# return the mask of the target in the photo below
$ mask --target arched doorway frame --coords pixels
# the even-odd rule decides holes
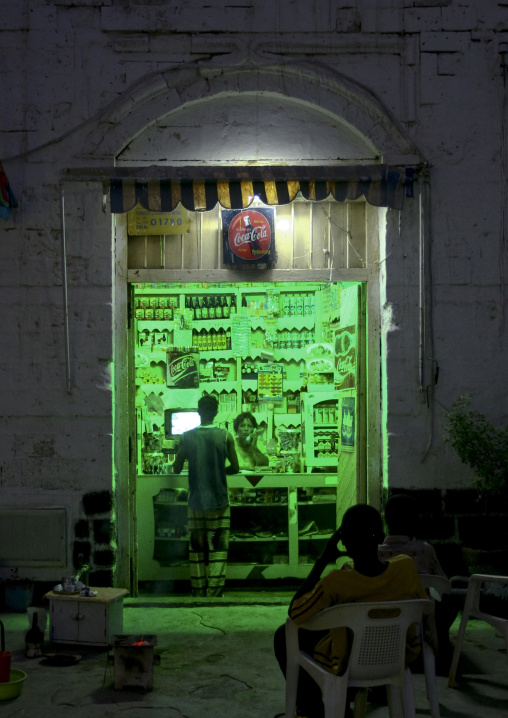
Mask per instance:
[[[378,162],[419,165],[422,156],[373,93],[322,66],[296,64],[289,66],[266,66],[255,68],[209,68],[168,70],[145,79],[111,107],[87,138],[88,158],[103,163],[106,156],[114,166],[118,156],[133,138],[138,138],[158,119],[190,105],[216,100],[226,104],[229,97],[244,93],[273,93],[288,102],[311,107],[336,120],[338,129],[342,126],[364,138],[366,147],[370,146]],[[125,299],[127,256],[127,236],[125,224],[121,220],[117,225],[115,245],[115,267],[122,266],[126,270],[115,274],[116,297],[114,311],[115,332],[119,333],[115,342],[115,367],[124,362],[127,345],[122,329],[127,323],[128,306]],[[381,315],[382,279],[379,262],[376,271],[370,273],[367,282],[369,329],[374,344],[379,343],[381,332]],[[119,544],[132,543],[136,531],[128,519],[132,509],[132,487],[126,487],[124,482],[117,482],[117,503],[121,510],[117,513]],[[383,472],[382,443],[388,442],[382,431],[381,416],[369,418],[371,436],[367,472],[381,477]],[[118,421],[115,427],[115,475],[124,475],[130,465],[123,435],[125,427]],[[400,230],[400,223],[393,218],[394,211],[388,210],[392,218],[382,212],[378,230],[381,247],[392,245]],[[406,225],[419,243],[421,236],[420,215],[415,205],[401,209]],[[369,483],[366,499],[370,504],[379,505],[381,496],[381,481]],[[125,583],[131,569],[122,557],[117,571]],[[115,394],[121,403],[127,401],[122,387],[118,386]],[[379,366],[380,356],[378,352],[370,364]],[[122,377],[124,371],[115,371],[115,377]],[[125,557],[128,553],[122,550],[118,556]],[[375,389],[381,394],[381,385]]]

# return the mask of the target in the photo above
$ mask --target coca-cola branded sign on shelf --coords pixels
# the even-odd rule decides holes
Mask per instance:
[[[257,208],[246,210],[223,210],[222,216],[224,259],[224,264],[253,263],[258,262],[268,264],[275,262],[274,247],[274,210],[270,208]]]

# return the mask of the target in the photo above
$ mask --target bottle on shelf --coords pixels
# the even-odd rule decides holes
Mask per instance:
[[[232,346],[231,345],[231,329],[229,326],[226,331],[226,348],[227,350],[231,350]]]
[[[207,331],[206,334],[206,351],[210,351],[213,349],[212,340],[212,335],[211,331]]]
[[[215,300],[214,296],[210,296],[208,299],[208,318],[211,320],[215,319],[216,315],[215,310]]]
[[[212,327],[209,332],[211,347],[212,351],[217,351],[218,347],[217,340],[217,331]]]
[[[203,320],[208,320],[209,316],[209,314],[208,297],[205,295],[202,300],[202,306],[201,311]]]
[[[247,313],[247,301],[245,293],[242,298],[241,307],[242,305],[242,311],[243,313]]]
[[[221,301],[221,297],[217,296],[216,296],[214,301],[215,305],[215,315],[216,319],[222,319],[223,317],[222,306]]]
[[[221,298],[222,311],[222,315],[225,319],[229,318],[230,314],[230,308],[226,298],[223,294]]]
[[[237,296],[233,295],[231,297],[230,307],[229,312],[230,310],[230,315],[233,315],[237,313],[236,297]]]
[[[187,295],[185,296],[184,305],[186,309],[191,309],[191,299],[189,295]]]
[[[201,300],[199,296],[195,296],[194,314],[194,318],[197,320],[201,320],[202,316]]]

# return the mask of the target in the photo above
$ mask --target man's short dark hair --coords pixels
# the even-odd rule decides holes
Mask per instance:
[[[202,417],[205,416],[209,418],[213,418],[217,415],[219,403],[215,396],[211,395],[205,395],[198,400],[198,412]]]
[[[340,529],[341,535],[348,538],[353,536],[359,538],[374,539],[377,544],[382,543],[384,539],[383,520],[378,510],[369,505],[361,504],[357,504],[348,508],[343,517]]]

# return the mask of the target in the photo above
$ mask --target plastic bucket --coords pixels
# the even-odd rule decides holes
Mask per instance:
[[[0,701],[12,699],[17,697],[21,694],[24,682],[28,675],[23,671],[15,669],[11,669],[10,673],[9,682],[5,683],[0,683]]]
[[[32,602],[33,594],[33,585],[26,586],[22,585],[17,586],[6,586],[4,589],[4,597],[6,608],[14,612],[24,612]]]

